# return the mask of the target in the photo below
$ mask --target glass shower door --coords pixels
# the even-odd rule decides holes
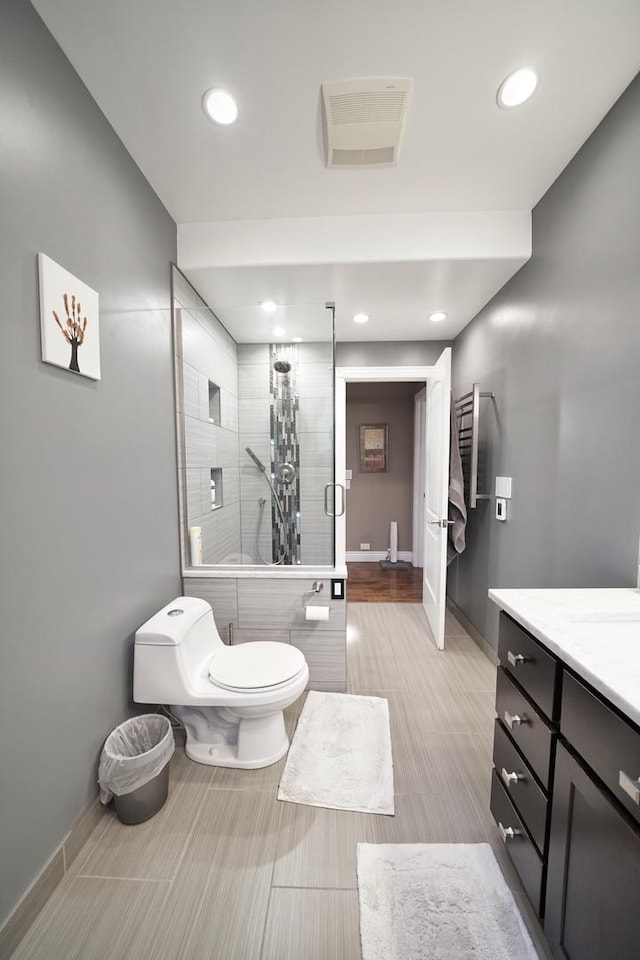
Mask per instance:
[[[334,311],[323,304],[280,305],[270,317],[257,305],[209,308],[176,268],[174,272],[174,318],[183,541],[186,566],[333,566],[335,545],[334,524]],[[201,558],[189,549],[195,529],[201,540]]]

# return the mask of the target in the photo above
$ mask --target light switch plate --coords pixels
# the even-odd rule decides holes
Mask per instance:
[[[338,600],[343,600],[345,597],[345,583],[344,579],[331,579],[331,599]]]
[[[506,499],[502,498],[496,498],[495,503],[495,513],[496,519],[503,521],[506,520],[507,504]]]
[[[500,498],[511,499],[512,495],[512,477],[505,477],[497,476],[495,479],[495,496]]]

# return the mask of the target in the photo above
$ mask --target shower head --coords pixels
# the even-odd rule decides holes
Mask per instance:
[[[277,359],[273,365],[274,369],[277,373],[284,374],[289,373],[291,369],[291,363],[285,360]]]
[[[246,452],[251,458],[259,469],[266,475],[266,468],[254,453],[250,447],[246,447],[245,450]]]

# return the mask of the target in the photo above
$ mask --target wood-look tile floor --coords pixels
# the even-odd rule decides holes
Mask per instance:
[[[422,603],[422,568],[417,568],[410,565],[405,570],[383,570],[379,563],[367,562],[348,563],[348,576],[346,588],[346,595],[348,603]]]
[[[429,639],[421,605],[350,603],[348,607],[348,692],[389,698],[396,798],[395,817],[336,811],[276,801],[276,790],[285,761],[259,771],[234,771],[194,764],[179,747],[171,763],[170,796],[164,808],[146,824],[124,827],[111,812],[103,819],[15,953],[15,960],[360,960],[356,865],[356,842],[490,842],[535,936],[539,936],[520,886],[502,846],[488,809],[495,682],[495,668],[447,611],[446,651],[438,652]],[[286,713],[289,732],[293,733],[303,698]]]

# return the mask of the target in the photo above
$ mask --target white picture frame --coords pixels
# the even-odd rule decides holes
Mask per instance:
[[[38,260],[42,361],[67,369],[74,373],[96,380],[101,380],[99,329],[99,294],[43,253],[38,253]]]

